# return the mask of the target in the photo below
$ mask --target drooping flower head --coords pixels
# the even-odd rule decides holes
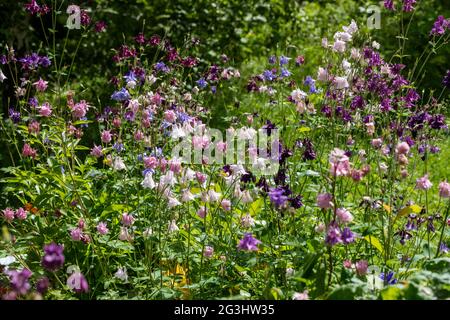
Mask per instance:
[[[243,236],[245,237],[239,242],[238,249],[248,251],[257,251],[258,249],[257,245],[261,243],[261,241],[253,237],[251,233],[247,233]]]
[[[431,188],[432,187],[432,183],[431,182],[428,178],[428,174],[427,174],[422,177],[417,179],[416,182],[416,189],[421,190],[427,190]]]
[[[44,255],[42,259],[42,266],[48,270],[51,271],[55,271],[59,269],[63,266],[65,258],[64,257],[63,253],[64,249],[63,245],[59,245],[55,243],[50,243],[52,244],[45,245],[44,248]]]

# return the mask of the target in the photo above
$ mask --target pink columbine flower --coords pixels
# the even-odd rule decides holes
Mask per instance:
[[[176,115],[174,111],[170,110],[166,111],[165,110],[164,117],[165,121],[169,122],[170,123],[174,123],[176,120]]]
[[[94,146],[91,150],[90,154],[95,157],[98,158],[102,157],[103,155],[103,150],[101,146],[94,145]]]
[[[77,241],[81,241],[83,238],[83,231],[79,228],[75,228],[70,231],[70,235],[72,239],[72,240]]]
[[[74,117],[79,119],[85,117],[86,113],[90,106],[89,106],[85,100],[83,100],[73,106],[72,109],[72,113]]]
[[[355,266],[357,275],[362,276],[366,274],[367,272],[368,266],[368,262],[365,260],[361,260],[357,262],[356,262]]]
[[[439,196],[443,198],[450,198],[450,183],[446,182],[448,181],[444,181],[439,184]]]
[[[214,252],[214,248],[211,246],[205,246],[203,253],[204,256],[208,258],[212,257]]]
[[[40,92],[44,92],[47,88],[48,86],[48,82],[43,80],[41,77],[37,82],[33,83],[34,87],[35,85],[36,90]]]
[[[409,152],[410,148],[409,144],[406,142],[402,142],[398,144],[396,148],[396,153],[398,154],[402,154],[406,155]]]
[[[23,147],[22,151],[22,155],[25,157],[30,157],[34,159],[36,157],[37,153],[38,152],[29,145],[30,144],[25,144]]]
[[[206,217],[207,211],[205,207],[200,208],[197,212],[197,215],[202,219],[204,219]]]
[[[136,141],[140,141],[144,139],[144,135],[142,131],[138,130],[134,133],[134,138]]]
[[[383,140],[380,138],[375,138],[377,139],[372,139],[371,143],[374,148],[380,148],[382,146]]]
[[[339,221],[343,223],[349,223],[353,221],[353,217],[352,215],[347,209],[343,208],[339,208],[336,210],[336,214]]]
[[[157,167],[158,163],[158,161],[156,157],[150,156],[152,157],[144,157],[144,160],[143,158],[145,168],[150,169],[155,169]]]
[[[51,105],[47,102],[40,106],[39,109],[39,114],[44,117],[48,117],[52,114],[52,110]]]
[[[15,215],[14,210],[11,209],[11,208],[7,208],[3,210],[3,215],[6,220],[6,221],[10,222],[13,221]]]
[[[427,190],[431,188],[432,186],[432,184],[428,178],[428,174],[427,174],[422,177],[417,179],[416,182],[416,189],[423,190]]]
[[[169,160],[169,170],[176,174],[180,173],[181,171],[181,161],[178,159],[174,158],[174,159]]]
[[[125,226],[130,226],[134,223],[135,219],[134,218],[131,214],[125,213],[123,213],[122,216],[122,224]]]
[[[349,259],[345,260],[344,260],[343,264],[344,268],[349,269],[352,267],[352,263],[351,260],[347,260]]]
[[[40,126],[39,122],[34,120],[34,121],[31,122],[28,126],[28,131],[31,135],[31,133],[38,134],[40,131]]]
[[[332,200],[333,196],[331,194],[327,193],[317,194],[317,206],[323,209],[327,209],[332,207],[333,205]]]
[[[221,206],[224,211],[230,211],[231,209],[231,201],[227,199],[223,199],[221,202]]]
[[[295,300],[309,300],[309,298],[308,291],[306,290],[301,293],[297,292],[294,293],[292,299]]]
[[[348,175],[350,171],[350,167],[349,158],[346,156],[344,151],[337,148],[335,148],[330,154],[329,159],[330,165],[331,163],[330,173],[334,176],[346,176]]]
[[[104,235],[108,233],[109,231],[108,227],[107,229],[107,224],[104,222],[100,222],[97,226],[97,230],[99,234]]]
[[[103,143],[107,143],[111,142],[112,138],[112,136],[109,130],[104,130],[101,134],[101,140]]]
[[[15,217],[19,219],[20,220],[25,220],[27,217],[27,211],[22,208],[18,208],[15,213]]]

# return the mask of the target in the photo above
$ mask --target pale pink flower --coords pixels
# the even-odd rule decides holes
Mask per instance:
[[[214,252],[214,248],[211,246],[205,246],[203,253],[204,256],[208,258],[211,258],[212,257]]]
[[[34,159],[36,157],[37,153],[38,152],[29,145],[30,144],[25,144],[23,147],[22,151],[22,155],[25,157],[30,157]]]
[[[431,182],[428,178],[428,174],[427,174],[422,177],[417,179],[416,182],[416,189],[423,190],[427,190],[431,188],[432,187],[432,183]]]
[[[33,83],[34,87],[35,85],[36,90],[40,92],[44,92],[47,88],[48,86],[48,82],[43,80],[41,77],[37,82]]]
[[[317,206],[323,209],[327,209],[332,207],[333,205],[332,200],[333,196],[331,194],[327,193],[317,194]]]
[[[293,298],[291,299],[296,300],[309,300],[309,297],[308,292],[306,289],[305,291],[301,293],[297,292],[296,291],[293,295]]]
[[[135,219],[132,215],[125,212],[125,213],[122,214],[122,224],[125,226],[130,226],[134,223]]]
[[[112,136],[109,130],[104,130],[103,132],[102,130],[101,136],[101,140],[103,143],[107,143],[111,142],[112,138]]]
[[[83,100],[73,106],[72,109],[72,113],[75,118],[82,118],[86,116],[87,111],[89,108],[90,107],[85,100]]]
[[[52,114],[52,110],[51,105],[47,102],[40,106],[39,109],[39,114],[44,117],[48,117]]]
[[[143,158],[145,168],[150,169],[155,169],[157,167],[158,163],[158,161],[156,157],[150,156],[152,157],[144,157],[144,160]]]
[[[230,200],[226,199],[223,199],[221,202],[221,207],[222,207],[224,211],[230,211],[231,209],[231,204]]]
[[[361,260],[357,262],[356,262],[355,266],[357,275],[362,276],[366,274],[367,272],[368,266],[368,262],[365,260]]]
[[[439,196],[443,198],[450,198],[450,183],[446,182],[448,181],[444,181],[439,184]]]
[[[169,122],[170,123],[174,123],[176,120],[176,115],[174,111],[170,110],[166,111],[165,110],[164,117],[165,121]]]
[[[94,145],[94,146],[91,150],[90,154],[95,157],[98,158],[102,157],[103,155],[103,151],[101,146]]]
[[[20,220],[25,220],[27,217],[27,211],[22,208],[18,208],[15,213],[15,217],[19,219]]]
[[[81,229],[79,228],[75,228],[70,231],[70,235],[73,241],[81,241],[83,238],[83,233]]]
[[[352,215],[347,209],[343,208],[338,208],[336,211],[336,215],[338,220],[343,223],[349,223],[353,221],[353,217]]]
[[[104,222],[100,222],[97,226],[97,230],[99,234],[104,235],[108,233],[109,231],[108,227],[107,229],[107,224]]]
[[[7,208],[3,210],[3,215],[6,220],[6,221],[10,222],[13,221],[15,215],[14,210],[11,209],[11,208]]]
[[[404,154],[404,155],[408,153],[410,149],[410,147],[408,143],[406,142],[402,142],[398,144],[396,148],[396,153],[400,154]]]
[[[375,138],[377,139],[372,139],[371,143],[373,147],[378,148],[380,148],[382,146],[383,140],[380,138]]]

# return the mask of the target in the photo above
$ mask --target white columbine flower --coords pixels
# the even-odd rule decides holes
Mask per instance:
[[[145,188],[150,189],[154,189],[156,185],[156,184],[153,179],[153,174],[151,173],[147,173],[145,176],[144,180],[141,183],[141,185]]]
[[[179,231],[179,229],[177,225],[176,226],[176,222],[175,220],[171,220],[169,223],[168,231],[170,232],[174,232]]]
[[[3,82],[4,80],[8,78],[3,74],[3,73],[1,69],[0,70],[0,82],[4,83]]]
[[[349,87],[349,84],[346,77],[335,77],[335,84],[337,89],[344,89]]]
[[[128,276],[127,272],[126,267],[120,268],[119,267],[116,273],[115,272],[115,277],[125,282],[127,282],[128,278]]]
[[[118,171],[126,169],[126,167],[121,157],[116,157],[113,161],[113,166],[112,164],[113,169],[117,170]]]
[[[307,96],[307,94],[303,91],[299,89],[298,89],[291,91],[291,96],[294,101],[297,102],[303,101]]]

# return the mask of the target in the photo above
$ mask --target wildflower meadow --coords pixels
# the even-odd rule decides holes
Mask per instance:
[[[0,300],[202,300],[219,299],[252,300],[438,300],[450,298],[450,138],[449,134],[450,50],[450,7],[447,2],[434,0],[336,1],[150,1],[109,1],[32,0],[26,1],[2,1],[0,29],[0,193]]]

